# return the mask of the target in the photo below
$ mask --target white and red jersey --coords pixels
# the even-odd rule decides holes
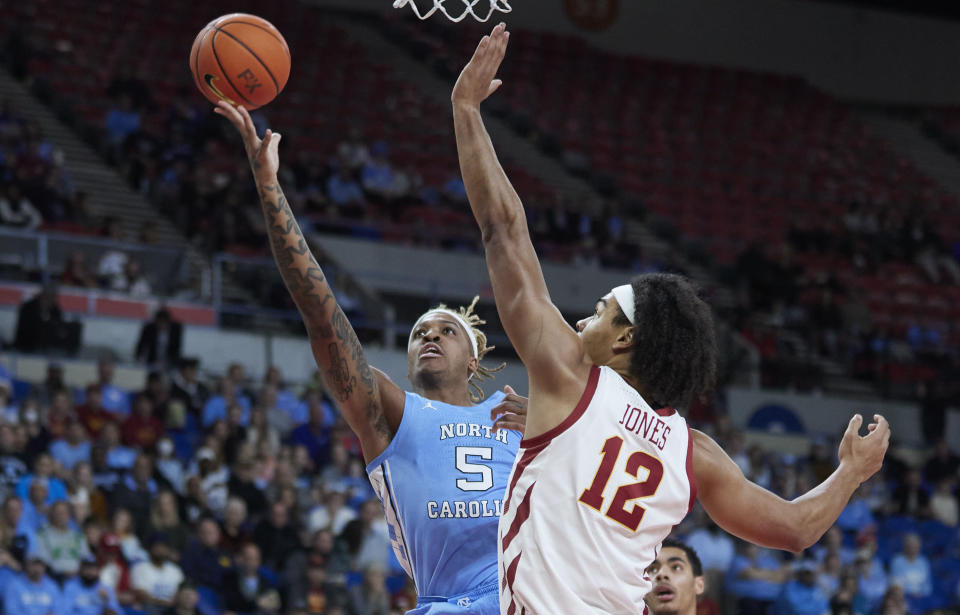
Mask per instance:
[[[614,369],[594,366],[582,397],[571,415],[553,430],[522,442],[509,481],[498,537],[501,613],[507,615],[645,614],[644,597],[653,586],[644,573],[673,527],[687,515],[696,498],[696,486],[692,470],[692,440],[686,421],[673,409],[653,409]]]

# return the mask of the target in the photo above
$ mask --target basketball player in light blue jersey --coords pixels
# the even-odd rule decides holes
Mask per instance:
[[[256,180],[273,254],[284,281],[303,318],[318,367],[345,420],[360,439],[370,481],[380,497],[389,526],[393,550],[405,571],[415,580],[419,596],[417,607],[409,613],[435,615],[461,613],[492,615],[500,613],[497,580],[497,528],[507,481],[521,439],[525,416],[525,401],[508,387],[485,401],[476,381],[492,377],[494,370],[481,366],[480,361],[490,349],[479,326],[484,323],[472,312],[475,303],[456,311],[441,306],[422,315],[411,332],[408,344],[408,376],[415,392],[405,392],[385,374],[368,366],[357,336],[337,303],[327,280],[308,247],[277,180],[279,134],[268,130],[261,141],[246,109],[221,102],[215,111],[229,120],[240,133]]]

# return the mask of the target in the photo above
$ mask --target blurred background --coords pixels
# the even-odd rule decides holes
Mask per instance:
[[[284,132],[281,179],[295,213],[373,363],[406,387],[406,337],[416,317],[433,303],[465,304],[478,294],[494,354],[509,365],[489,387],[526,388],[526,377],[500,327],[456,159],[448,96],[455,78],[487,26],[436,17],[423,23],[384,0],[242,1],[0,0],[0,543],[0,586],[13,587],[42,559],[52,583],[98,574],[128,612],[395,613],[412,607],[417,594],[392,557],[380,508],[367,483],[357,442],[324,394],[297,314],[271,261],[258,200],[238,140],[193,86],[186,59],[195,33],[218,14],[254,12],[278,26],[293,52],[291,79],[277,100],[253,114],[256,124]],[[636,272],[671,271],[691,276],[715,311],[721,352],[721,381],[716,393],[683,410],[691,423],[717,438],[749,478],[789,499],[807,491],[835,468],[837,440],[852,413],[884,411],[895,439],[883,472],[862,487],[834,529],[810,552],[795,556],[743,546],[694,512],[675,533],[696,547],[709,573],[703,613],[955,613],[960,603],[960,534],[958,530],[960,352],[960,6],[948,1],[678,0],[515,0],[503,88],[484,106],[487,123],[507,172],[522,197],[553,299],[572,324],[598,297]],[[166,590],[151,595],[138,564],[153,557],[168,560]],[[8,588],[5,615],[32,612]],[[49,544],[53,534],[73,536],[71,545]]]

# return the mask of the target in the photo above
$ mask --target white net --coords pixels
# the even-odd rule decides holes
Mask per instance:
[[[508,0],[420,0],[425,4],[432,3],[432,7],[424,11],[419,8],[416,0],[395,0],[393,6],[398,9],[410,4],[415,15],[422,20],[427,19],[438,11],[454,22],[458,22],[470,16],[481,22],[486,22],[497,12],[509,13],[512,9]],[[452,5],[450,9],[446,8],[448,3]]]

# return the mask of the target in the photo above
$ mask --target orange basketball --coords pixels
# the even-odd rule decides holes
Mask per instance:
[[[291,65],[289,48],[281,33],[269,22],[257,16],[241,13],[233,13],[215,19],[200,31],[194,41],[190,54],[189,64],[197,86],[205,97],[213,103],[224,100],[235,106],[241,105],[248,109],[254,109],[270,102],[282,91],[288,79]]]

